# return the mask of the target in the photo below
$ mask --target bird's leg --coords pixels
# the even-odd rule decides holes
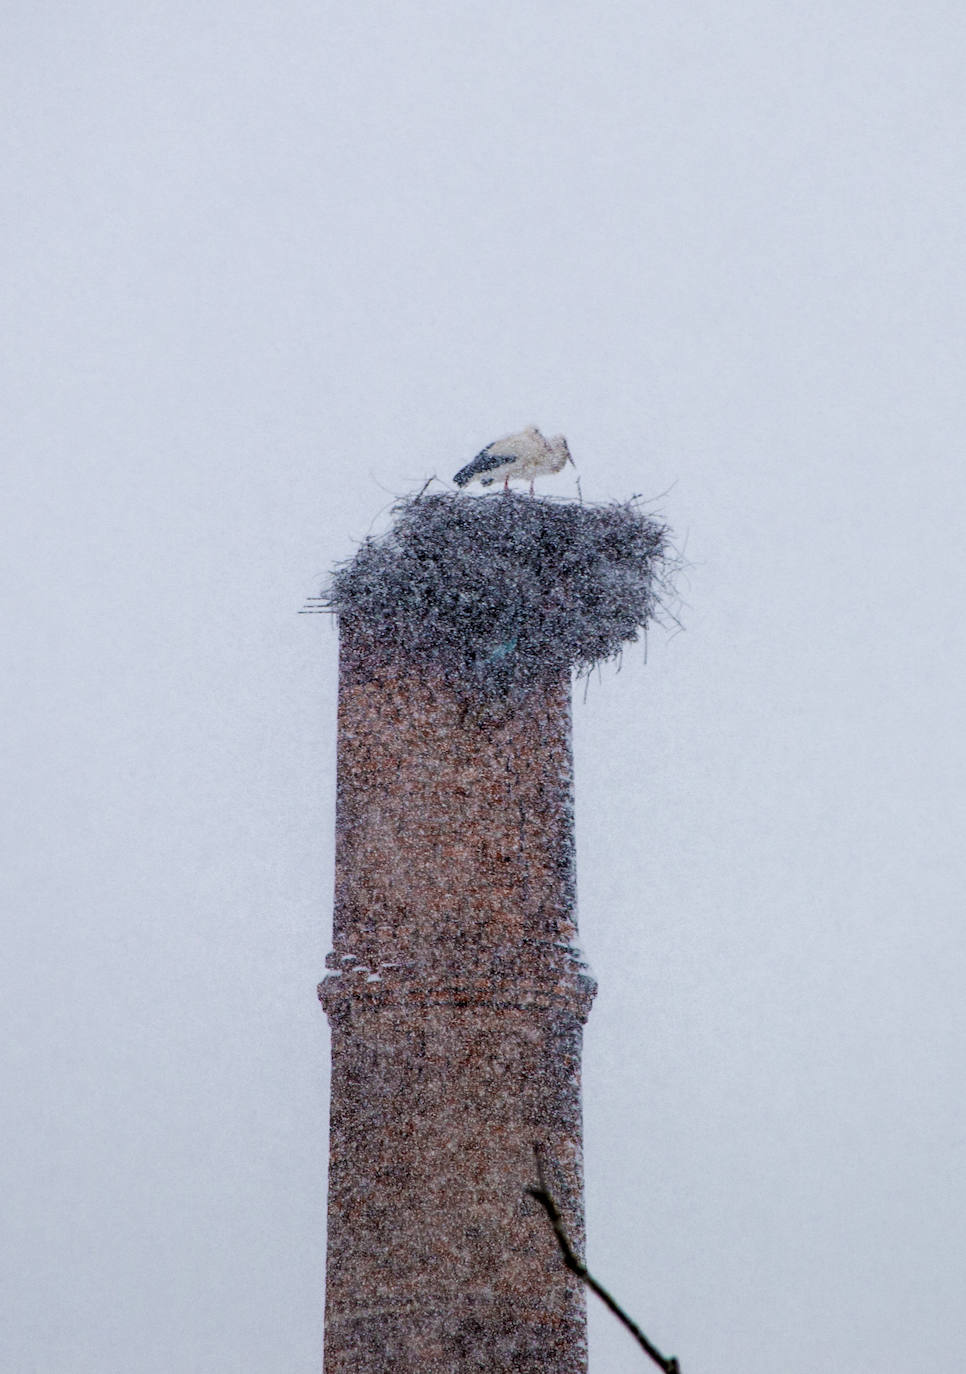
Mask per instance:
[[[529,493],[532,497],[534,494],[534,482],[531,478],[529,490]]]
[[[509,477],[507,476],[504,483],[504,491],[508,493],[509,487]]]

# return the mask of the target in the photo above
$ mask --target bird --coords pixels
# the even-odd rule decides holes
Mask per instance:
[[[561,435],[548,439],[543,436],[537,427],[532,425],[519,432],[490,444],[456,474],[452,480],[461,488],[477,478],[483,486],[490,486],[502,477],[504,481],[504,490],[508,490],[510,480],[529,480],[531,496],[534,491],[534,479],[537,475],[558,473],[568,462],[573,463],[565,437]]]

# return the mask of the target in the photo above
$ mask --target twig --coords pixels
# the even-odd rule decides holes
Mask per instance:
[[[534,1150],[540,1188],[527,1187],[526,1191],[545,1209],[559,1244],[565,1266],[588,1286],[605,1304],[631,1333],[648,1356],[667,1374],[680,1374],[680,1367],[676,1357],[666,1357],[651,1343],[643,1332],[603,1286],[591,1275],[575,1253],[564,1229],[560,1212],[546,1185],[538,1146],[534,1145]]]

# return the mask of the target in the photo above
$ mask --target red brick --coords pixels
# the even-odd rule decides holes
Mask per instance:
[[[546,1216],[524,1190],[536,1181],[533,1145],[541,1147],[549,1181],[576,1249],[583,1247],[580,1063],[582,1032],[595,987],[573,946],[576,936],[569,673],[498,700],[473,701],[424,668],[370,654],[343,629],[340,668],[335,943],[320,995],[333,1029],[324,1374],[481,1369],[585,1374],[585,1298],[579,1281],[565,1269]]]

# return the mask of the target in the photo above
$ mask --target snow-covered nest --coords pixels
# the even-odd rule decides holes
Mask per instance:
[[[394,508],[395,522],[383,537],[367,539],[352,559],[338,567],[320,601],[339,616],[343,631],[377,661],[399,656],[441,672],[455,685],[490,694],[533,683],[572,668],[581,673],[619,654],[623,645],[634,641],[660,609],[671,562],[667,527],[645,514],[635,501],[598,505],[555,501],[508,492],[486,499],[439,493],[401,500]]]

